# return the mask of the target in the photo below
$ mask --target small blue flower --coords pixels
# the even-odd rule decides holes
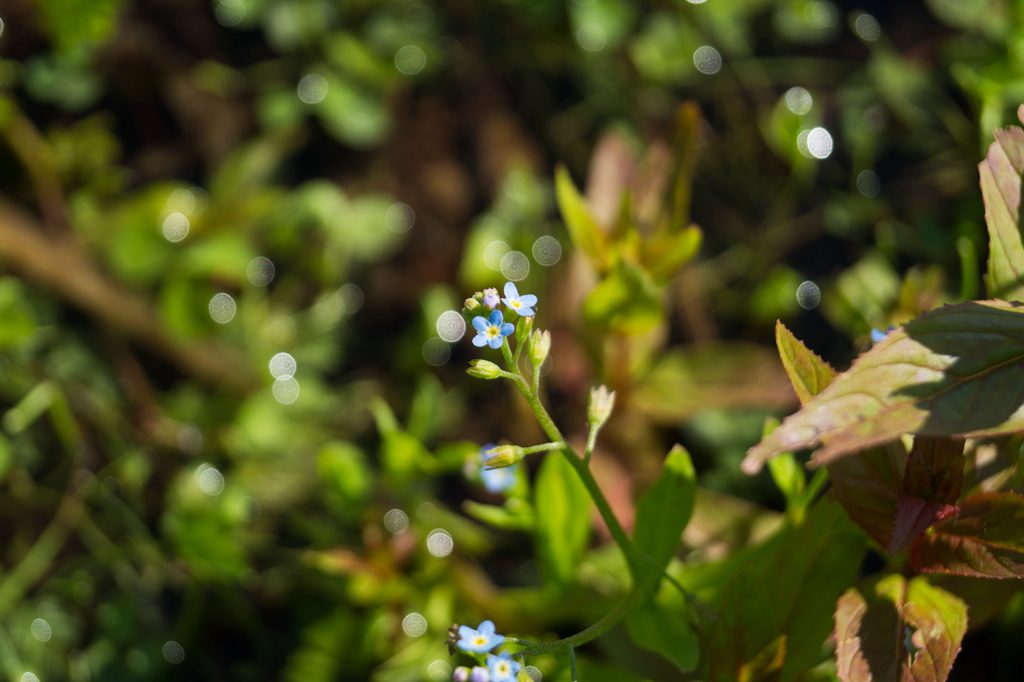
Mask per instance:
[[[499,656],[488,655],[486,660],[488,668],[491,674],[492,682],[516,682],[516,677],[521,666],[520,663],[512,659],[510,652],[502,652]]]
[[[873,344],[880,343],[888,334],[894,330],[894,326],[890,326],[884,331],[880,330],[876,328],[872,328],[870,335]]]
[[[500,298],[496,288],[487,288],[483,290],[483,297],[482,301],[485,306],[492,310],[497,307],[500,302]]]
[[[521,316],[526,317],[533,316],[535,313],[533,309],[538,300],[536,296],[531,294],[520,296],[516,286],[513,282],[506,282],[504,289],[505,297],[502,299],[507,306]]]
[[[491,682],[490,674],[486,668],[479,666],[474,666],[469,678],[469,682]]]
[[[502,493],[510,489],[516,484],[518,476],[518,464],[513,466],[494,469],[487,469],[481,466],[480,473],[481,480],[486,490],[492,493]],[[486,453],[496,446],[493,444],[485,444],[480,451],[481,460],[482,466],[491,456]]]
[[[486,653],[499,646],[506,640],[504,636],[496,634],[494,623],[489,620],[484,620],[475,630],[467,626],[460,626],[459,630],[460,640],[455,644],[464,651],[478,653]]]
[[[503,314],[498,310],[494,310],[487,319],[481,316],[474,317],[472,321],[473,326],[478,332],[471,342],[478,347],[489,346],[494,349],[500,348],[504,341],[504,337],[513,333],[515,328],[512,323],[503,323]]]

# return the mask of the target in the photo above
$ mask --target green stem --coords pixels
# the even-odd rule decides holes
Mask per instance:
[[[578,682],[579,677],[578,674],[574,647],[570,647],[568,651],[569,663],[570,661],[571,681],[573,682]]]
[[[566,447],[565,442],[551,442],[527,447],[523,447],[523,454],[526,455],[562,449]]]
[[[628,559],[632,560],[634,553],[633,546],[590,470],[587,463],[566,443],[561,451],[567,460],[573,467],[586,488],[613,538]],[[542,428],[552,441],[565,442],[564,437],[535,393],[531,391],[525,379],[520,375],[515,381],[516,386],[533,410]]]
[[[588,436],[583,459],[588,466],[595,446],[598,433],[600,429],[592,426],[588,432]]]
[[[633,603],[638,597],[637,592],[632,592],[596,623],[570,637],[550,642],[541,643],[519,652],[523,656],[528,658],[564,650],[571,650],[603,635],[621,620],[634,605]]]

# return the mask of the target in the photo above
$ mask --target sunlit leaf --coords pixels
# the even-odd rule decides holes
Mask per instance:
[[[1014,493],[981,493],[965,499],[957,512],[938,524],[918,540],[911,551],[911,562],[915,570],[987,578],[1024,578],[1024,496]]]
[[[600,227],[589,211],[585,201],[577,189],[565,167],[560,165],[556,170],[555,187],[558,206],[572,241],[591,261],[599,269],[606,267],[607,253],[606,238]]]
[[[801,403],[805,403],[820,392],[832,382],[837,373],[825,361],[811,351],[788,330],[782,322],[778,320],[775,330],[775,338],[779,354],[788,377]]]
[[[1024,430],[1024,310],[1003,301],[981,301],[943,307],[908,323],[858,358],[852,366],[749,452],[744,462],[745,471],[757,471],[766,459],[778,453],[820,445],[811,462],[821,465],[851,452],[889,441],[909,432],[949,436],[999,435]]]
[[[986,210],[985,215],[990,239],[988,267],[986,282],[990,296],[1014,300],[1024,299],[1024,247],[1022,243],[1020,221],[1022,176],[1024,172],[1024,129],[1017,126],[995,130],[995,140],[990,146],[987,156],[979,165],[980,183]],[[1024,106],[1020,112],[1024,118]]]
[[[890,575],[872,586],[850,589],[838,600],[835,617],[837,674],[842,682],[878,682],[884,680],[901,680],[905,682],[943,682],[947,678],[967,628],[967,609],[961,600],[917,577],[907,582],[901,575]]]

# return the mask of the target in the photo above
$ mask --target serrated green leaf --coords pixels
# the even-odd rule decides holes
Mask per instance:
[[[607,266],[607,240],[599,225],[590,212],[585,201],[578,191],[565,166],[558,166],[555,175],[555,187],[558,206],[572,241],[591,261],[595,268],[602,270]]]
[[[995,139],[990,145],[987,156],[979,165],[980,182],[985,208],[985,216],[989,234],[989,249],[988,270],[985,277],[989,296],[1020,301],[1024,296],[1024,247],[1022,243],[1020,222],[1022,176],[1024,172],[1024,129],[1014,126],[995,131]]]
[[[957,512],[938,524],[918,540],[911,551],[911,565],[918,571],[928,573],[941,573],[986,578],[1024,578],[1024,496],[1014,493],[982,493],[966,498]]]
[[[547,572],[553,581],[563,586],[572,582],[575,572],[588,541],[590,526],[590,500],[586,490],[570,463],[558,452],[546,456],[538,474],[535,485],[534,507],[536,511],[536,541]]]
[[[967,611],[963,602],[954,596],[930,584],[921,577],[908,581],[901,575],[891,575],[870,586],[850,589],[838,600],[835,617],[837,674],[842,682],[866,682],[870,680],[901,680],[905,682],[941,682],[947,679],[967,628]]]
[[[783,365],[793,387],[801,403],[805,403],[826,388],[836,376],[836,371],[817,355],[811,351],[789,331],[781,321],[776,322],[775,335],[777,348]]]
[[[889,334],[886,339],[859,357],[850,368],[747,453],[743,469],[755,473],[771,455],[820,445],[811,462],[823,465],[841,456],[898,438],[901,434],[913,432],[930,435],[971,437],[1000,435],[1024,430],[1024,307],[1000,301],[978,301],[944,307],[921,316]]]
[[[693,512],[696,486],[696,474],[688,452],[678,443],[671,450],[665,460],[661,475],[640,499],[637,505],[634,535],[633,539],[637,550],[643,555],[634,568],[637,584],[643,589],[657,585],[665,568],[678,549],[680,538]]]

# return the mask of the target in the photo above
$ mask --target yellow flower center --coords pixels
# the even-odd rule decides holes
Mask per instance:
[[[475,646],[483,646],[487,644],[488,638],[479,634],[474,640]]]
[[[487,336],[492,338],[496,337],[500,335],[500,331],[499,327],[491,325],[487,330]]]
[[[508,663],[502,662],[504,663],[500,663],[496,666],[499,674],[503,676],[510,673],[510,667]]]
[[[516,300],[512,300],[509,304],[514,308],[519,309],[522,305],[520,301]]]

